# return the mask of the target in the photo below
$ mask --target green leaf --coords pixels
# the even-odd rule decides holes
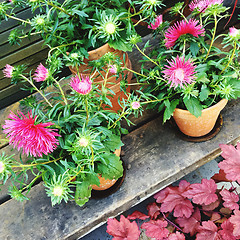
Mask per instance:
[[[210,92],[210,91],[206,85],[202,85],[200,95],[199,94],[200,101],[203,101],[207,99]]]
[[[190,45],[190,50],[193,56],[196,56],[199,51],[200,47],[199,49],[198,43],[194,42],[191,42]]]
[[[191,98],[184,98],[183,101],[188,111],[196,117],[197,117],[201,116],[202,112],[202,108],[203,109],[201,104],[199,100],[198,99],[194,97],[189,97]]]
[[[164,123],[169,119],[170,119],[173,114],[174,111],[176,107],[179,103],[179,100],[177,99],[173,100],[175,101],[169,102],[169,100],[165,100],[164,103],[166,107],[165,112],[164,110],[163,123]]]
[[[98,172],[106,179],[111,179],[109,180],[121,178],[120,177],[123,175],[123,167],[122,162],[119,157],[112,153],[105,153],[107,154],[102,154],[101,157],[106,158],[106,162],[109,164],[105,164],[102,162],[97,164],[97,172]]]
[[[121,140],[121,137],[114,134],[110,135],[108,140],[106,141],[108,142],[104,142],[105,147],[109,149],[109,150],[113,152],[117,149],[119,149],[122,145],[123,147],[123,144]]]
[[[238,79],[232,79],[228,81],[230,85],[231,85],[234,90],[234,95],[235,99],[240,97],[240,80]]]
[[[88,201],[91,196],[91,191],[92,189],[90,185],[90,182],[86,180],[87,181],[83,181],[81,184],[77,184],[76,186],[75,199],[76,204],[80,205],[78,206],[83,206],[87,201],[88,203]]]

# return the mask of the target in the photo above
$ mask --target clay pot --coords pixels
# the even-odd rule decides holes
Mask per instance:
[[[223,99],[216,104],[210,107],[203,110],[202,111],[202,115],[198,118],[191,114],[189,111],[177,108],[175,110],[173,114],[173,117],[175,121],[181,132],[185,134],[186,135],[193,137],[198,137],[203,136],[209,133],[213,128],[216,122],[221,110],[226,106],[228,100],[224,99]]]
[[[96,185],[92,185],[92,189],[95,190],[100,191],[105,190],[113,186],[117,181],[116,179],[111,179],[113,180],[107,179],[106,179],[100,175],[98,177],[100,181],[100,185],[98,186]],[[118,156],[120,156],[121,150],[121,148],[117,149],[116,149],[114,153],[115,154]]]
[[[79,66],[79,71],[81,75],[85,76],[90,74],[92,69],[88,64],[89,61],[97,60],[105,54],[109,52],[111,52],[120,57],[120,59],[123,63],[123,58],[125,54],[125,63],[127,68],[132,69],[132,65],[127,53],[125,53],[122,51],[111,48],[108,44],[106,44],[101,47],[97,49],[93,50],[89,52],[89,58],[84,60],[85,65],[83,65]],[[118,78],[115,77],[114,74],[109,73],[107,82],[106,87],[112,90],[115,94],[115,95],[109,92],[109,94],[113,95],[113,97],[109,97],[111,101],[113,106],[111,109],[116,112],[121,109],[121,108],[118,103],[118,98],[122,99],[123,98],[127,99],[127,97],[124,93],[120,88],[120,82],[122,79],[122,75]],[[102,86],[102,85],[104,81],[101,75],[97,76],[93,78],[93,82]],[[124,79],[127,75],[127,82],[130,83],[132,78],[132,72],[126,71],[124,71]],[[75,67],[69,67],[70,71],[75,75],[77,74],[77,71]],[[129,85],[126,89],[127,92],[130,93],[130,87]],[[104,71],[100,71],[103,76],[105,76],[105,72]]]

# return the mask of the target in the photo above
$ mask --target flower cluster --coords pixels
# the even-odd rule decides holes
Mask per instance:
[[[134,212],[126,218],[122,214],[119,222],[115,219],[108,219],[107,233],[120,239],[124,239],[139,240],[140,232],[138,225],[135,221],[131,222],[130,220],[142,220],[141,229],[145,230],[146,236],[152,239],[160,240],[209,239],[235,240],[240,239],[240,227],[239,194],[236,187],[233,186],[229,189],[221,187],[219,189],[217,183],[236,181],[239,183],[240,172],[236,168],[232,168],[233,162],[237,168],[240,164],[240,142],[235,149],[235,146],[222,144],[220,146],[223,152],[222,155],[225,159],[219,163],[220,173],[213,176],[212,179],[202,179],[202,183],[197,183],[191,184],[184,180],[181,180],[178,186],[170,186],[153,195],[157,202],[150,203],[147,207],[148,213],[147,215],[138,211]]]
[[[145,45],[143,52],[136,44],[137,48],[143,56],[143,65],[140,72],[135,73],[142,88],[142,90],[148,100],[144,102],[150,108],[156,109],[160,111],[164,110],[164,122],[172,116],[176,107],[187,110],[196,117],[201,116],[202,110],[211,106],[217,103],[222,99],[230,100],[238,98],[240,89],[239,80],[240,65],[237,59],[240,47],[239,41],[240,37],[240,30],[230,26],[229,31],[217,34],[219,22],[228,16],[227,8],[222,5],[222,1],[194,0],[187,6],[179,3],[172,9],[173,13],[178,13],[183,19],[171,24],[164,20],[164,16],[158,16],[148,27],[153,30],[154,34],[159,41],[158,45],[154,47],[151,53],[147,55],[147,48],[150,44]],[[188,6],[190,10],[190,14],[186,17],[183,13]]]
[[[81,206],[87,202],[91,196],[92,185],[100,185],[100,175],[106,179],[119,179],[123,173],[123,166],[119,156],[115,154],[115,149],[120,149],[123,144],[121,140],[121,134],[128,131],[121,127],[120,119],[125,118],[129,124],[128,116],[140,110],[140,104],[137,96],[133,96],[125,87],[120,92],[123,97],[117,96],[116,98],[119,103],[118,109],[113,110],[111,84],[107,75],[103,75],[101,83],[95,82],[96,74],[77,74],[68,79],[63,83],[53,76],[57,73],[41,64],[37,67],[33,76],[27,74],[23,66],[12,66],[7,64],[3,71],[6,78],[15,78],[17,82],[28,83],[30,91],[35,91],[36,95],[30,96],[23,100],[26,110],[15,113],[11,112],[3,126],[3,132],[9,140],[9,144],[22,153],[24,161],[3,155],[0,156],[0,180],[6,182],[9,177],[13,185],[9,189],[11,197],[21,201],[26,200],[28,191],[23,191],[31,189],[32,183],[41,177],[43,180],[47,195],[51,197],[52,205],[58,204],[63,201],[74,199],[77,204]],[[95,72],[106,70],[111,73],[111,78],[118,79],[119,75],[123,69],[111,54],[107,52],[107,56],[103,56],[106,65],[99,67]],[[15,184],[19,181],[19,174],[26,175],[22,181],[28,180],[28,168],[35,171],[34,177],[30,183],[21,182],[25,187],[18,189]],[[71,190],[74,185],[77,191]],[[38,88],[35,83],[40,84]],[[43,91],[45,86],[49,87]]]

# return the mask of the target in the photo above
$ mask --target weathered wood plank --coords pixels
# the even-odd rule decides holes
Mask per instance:
[[[168,123],[163,126],[161,116],[122,138],[125,145],[123,148],[124,156],[121,156],[127,167],[127,171],[125,181],[119,190],[112,195],[104,199],[96,200],[92,199],[83,207],[79,207],[73,202],[67,204],[63,203],[57,206],[51,207],[50,200],[46,195],[42,184],[35,186],[30,193],[31,200],[20,203],[13,200],[8,201],[0,206],[0,214],[5,216],[2,220],[0,232],[0,239],[32,239],[36,240],[45,239],[62,239],[76,239],[95,229],[106,221],[108,217],[113,217],[126,210],[147,198],[169,184],[177,180],[207,162],[217,157],[220,153],[219,143],[235,143],[240,139],[239,135],[240,121],[239,115],[240,109],[240,99],[229,102],[227,106],[222,112],[224,123],[222,129],[216,137],[209,141],[197,143],[187,142],[176,137],[176,132],[173,126]]]

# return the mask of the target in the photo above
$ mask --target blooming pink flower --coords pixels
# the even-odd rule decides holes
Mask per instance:
[[[174,24],[174,25],[169,27],[165,35],[165,46],[168,48],[170,48],[174,46],[179,37],[186,34],[190,34],[194,36],[195,37],[203,36],[205,31],[203,27],[201,25],[197,25],[198,23],[198,21],[197,20],[189,19],[189,21],[183,20]]]
[[[14,67],[8,64],[6,64],[5,68],[3,70],[4,76],[8,78],[12,78],[12,74]]]
[[[231,37],[235,37],[239,34],[239,30],[234,27],[230,27],[229,30],[229,34]]]
[[[90,76],[86,76],[84,79],[84,76],[81,76],[81,81],[78,76],[77,74],[76,76],[71,78],[70,86],[76,91],[81,94],[84,95],[88,94],[91,91],[92,87],[92,83],[89,77]]]
[[[163,22],[163,15],[160,15],[156,17],[154,25],[152,22],[150,25],[151,26],[148,26],[149,29],[156,30]]]
[[[18,150],[23,147],[23,153],[29,154],[34,156],[34,157],[38,156],[42,157],[42,154],[47,154],[53,151],[59,143],[55,137],[60,135],[56,133],[56,129],[45,128],[54,124],[52,122],[36,124],[36,120],[37,116],[33,118],[32,114],[28,112],[28,117],[23,114],[22,112],[18,112],[18,116],[12,113],[7,117],[12,120],[5,120],[5,125],[3,126],[4,132],[9,138],[9,143],[15,147],[17,146]]]
[[[40,63],[37,68],[34,75],[36,77],[32,78],[37,82],[45,81],[46,79],[49,75],[49,73],[47,69]]]
[[[140,108],[141,105],[140,104],[138,101],[135,101],[131,103],[131,105],[132,109],[136,110],[136,109]]]
[[[205,12],[207,8],[211,6],[212,5],[219,4],[217,5],[222,4],[223,0],[193,0],[189,5],[189,7],[190,11],[194,11],[196,9],[200,12]]]
[[[195,71],[195,67],[191,61],[190,60],[185,61],[184,57],[181,59],[178,55],[177,57],[170,62],[169,60],[168,63],[170,65],[165,65],[165,69],[166,68],[163,72],[164,76],[163,76],[170,84],[170,88],[174,86],[176,86],[174,88],[178,87],[183,87],[183,83],[185,85],[192,83],[192,81],[197,77],[193,76],[196,72]]]
[[[109,72],[113,74],[116,74],[117,72],[117,66],[115,65],[110,65]]]

